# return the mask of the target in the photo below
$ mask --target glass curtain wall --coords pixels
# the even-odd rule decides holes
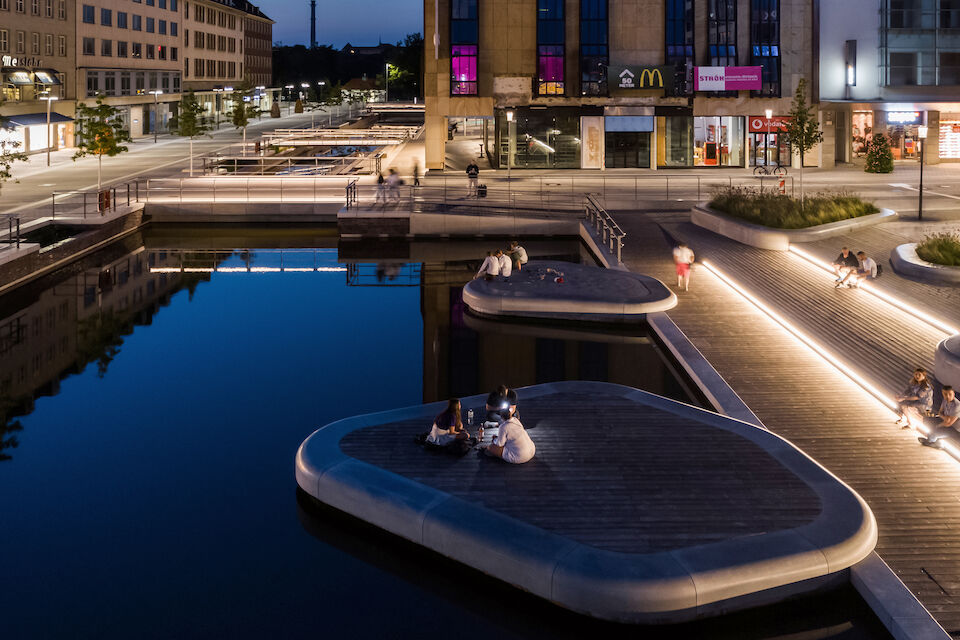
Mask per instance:
[[[737,0],[709,0],[708,7],[708,37],[710,66],[737,66]]]
[[[538,0],[537,27],[537,61],[538,81],[537,94],[542,96],[551,95],[563,96],[565,92],[564,87],[565,12],[564,7],[564,0]]]
[[[717,167],[743,167],[745,158],[744,149],[745,133],[743,117],[736,116],[732,117],[694,117],[694,166]]]
[[[693,166],[693,128],[694,118],[687,116],[658,116],[656,127],[657,144],[656,146],[658,167],[688,167]]]
[[[515,149],[512,168],[579,168],[581,155],[580,130],[580,118],[583,111],[579,108],[561,108],[533,109],[523,108],[514,110],[514,121],[512,126],[507,122],[505,110],[498,110],[496,126],[500,141],[498,146],[501,150],[500,167],[506,166],[507,158],[505,151],[511,148]]]
[[[459,96],[466,95],[478,95],[478,13],[477,0],[451,0],[451,21],[450,25],[451,43],[451,95]]]
[[[781,97],[780,62],[780,5],[779,0],[751,0],[751,65],[762,67],[762,89],[751,93],[756,97]]]
[[[694,42],[694,11],[693,0],[666,0],[665,9],[665,49],[666,63],[676,67],[674,86],[675,95],[689,95],[693,92]]]
[[[606,96],[608,92],[607,87],[607,67],[609,63],[608,34],[608,0],[580,0],[580,57],[581,93],[585,96]]]

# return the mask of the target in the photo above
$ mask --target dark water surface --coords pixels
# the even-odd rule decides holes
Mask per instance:
[[[0,574],[0,638],[242,638],[341,637],[374,638],[651,636],[654,632],[597,623],[560,610],[319,505],[296,490],[292,460],[299,443],[316,428],[342,417],[488,390],[500,380],[516,386],[559,379],[608,379],[684,399],[686,392],[652,344],[629,337],[579,339],[561,327],[492,326],[463,317],[458,291],[473,266],[450,247],[441,261],[415,262],[415,253],[377,265],[369,259],[347,269],[334,250],[184,252],[140,235],[0,300]],[[880,637],[856,595],[844,591],[825,597],[656,633],[656,637],[837,638]],[[541,246],[540,254],[580,259],[578,245]],[[280,265],[328,268],[320,272],[271,272]],[[207,272],[212,266],[263,271]],[[462,255],[479,256],[479,247],[467,246]]]

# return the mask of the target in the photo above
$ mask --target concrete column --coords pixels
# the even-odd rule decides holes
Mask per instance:
[[[836,121],[838,117],[842,117],[842,114],[834,109],[831,105],[827,105],[820,113],[821,130],[823,134],[823,142],[816,148],[809,153],[814,154],[819,150],[820,158],[819,166],[822,168],[833,168],[836,164]]]
[[[425,145],[425,165],[427,170],[442,170],[445,165],[445,146],[447,130],[447,117],[440,115],[428,115],[425,119],[426,130]]]

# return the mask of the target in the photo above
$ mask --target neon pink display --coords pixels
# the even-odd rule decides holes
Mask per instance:
[[[454,45],[451,49],[452,95],[474,95],[478,94],[477,87],[478,73],[477,69],[478,49],[477,45]]]

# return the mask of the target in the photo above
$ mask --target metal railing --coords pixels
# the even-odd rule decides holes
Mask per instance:
[[[0,251],[7,249],[19,249],[21,244],[21,234],[20,230],[21,220],[18,215],[10,214],[6,214],[0,217],[0,224],[6,219],[6,224],[2,224],[0,228],[0,233],[6,227],[6,232],[5,237],[0,236]]]
[[[593,225],[601,241],[611,254],[615,255],[618,264],[622,262],[622,256],[623,240],[627,235],[618,225],[605,209],[590,195],[584,197],[583,206],[587,221]]]
[[[55,219],[59,217],[81,217],[85,220],[89,214],[103,216],[110,212],[115,212],[118,206],[129,206],[140,201],[140,183],[136,180],[95,190],[55,191],[51,194],[51,217]]]
[[[140,183],[140,201],[148,203],[258,203],[290,203],[333,202],[340,201],[343,189],[351,179],[346,176],[236,177],[213,177],[150,179]]]
[[[358,203],[358,180],[352,180],[345,186],[346,194],[346,209],[356,208]]]
[[[372,174],[381,170],[383,154],[377,153],[368,155],[332,156],[208,156],[203,158],[202,175],[258,175],[262,176],[275,175],[302,176],[321,175],[340,175],[361,173]]]

